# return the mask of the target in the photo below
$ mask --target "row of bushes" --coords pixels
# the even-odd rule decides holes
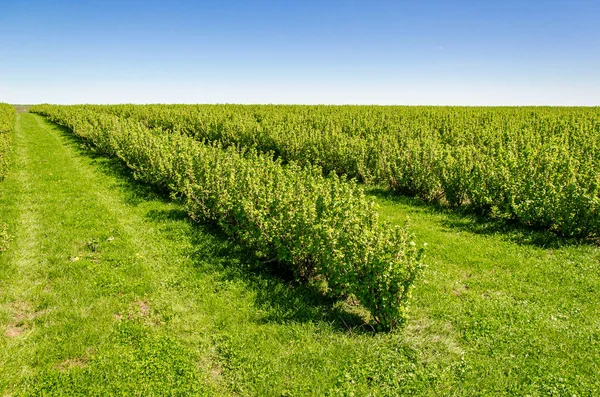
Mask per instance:
[[[239,150],[234,147],[222,148],[219,144],[205,145],[183,134],[175,133],[169,134],[148,128],[138,121],[73,107],[43,105],[30,109],[72,129],[78,135],[92,142],[102,151],[119,157],[144,181],[166,187],[183,197],[193,218],[211,221],[264,258],[289,266],[300,279],[317,278],[326,282],[329,293],[338,297],[355,296],[370,313],[379,328],[389,329],[404,322],[406,318],[406,304],[412,286],[421,269],[422,250],[416,247],[406,229],[380,224],[377,213],[359,185],[336,176],[324,177],[318,167],[302,167],[293,163],[282,165],[281,161],[253,150]]]
[[[600,108],[514,107],[403,107],[355,106],[208,105],[116,105],[87,107],[88,110],[112,114],[141,121],[149,128],[159,128],[166,132],[182,132],[201,141],[218,142],[223,145],[253,148],[263,153],[270,152],[285,162],[294,161],[302,165],[318,165],[327,174],[332,171],[366,183],[382,184],[399,193],[419,197],[427,201],[437,201],[455,207],[466,207],[491,216],[518,220],[528,225],[545,227],[565,235],[582,236],[600,235]]]
[[[0,103],[0,181],[2,181],[6,175],[8,164],[8,159],[11,146],[11,132],[15,123],[16,112],[14,107],[5,103]]]

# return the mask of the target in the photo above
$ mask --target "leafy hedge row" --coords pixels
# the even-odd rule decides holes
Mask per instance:
[[[139,120],[151,128],[159,128],[167,132],[180,131],[201,141],[219,142],[224,146],[252,147],[261,152],[271,152],[285,162],[292,161],[321,167],[326,174],[333,171],[367,183],[385,184],[399,193],[417,196],[427,201],[440,201],[454,207],[466,206],[492,216],[516,219],[528,225],[546,227],[566,235],[600,235],[600,108],[504,107],[475,108],[471,107],[299,106],[247,105],[117,105],[88,107],[88,109]]]
[[[91,141],[104,152],[118,156],[131,168],[140,179],[167,187],[185,198],[191,217],[214,221],[227,233],[253,249],[264,258],[276,260],[291,267],[299,278],[318,277],[326,281],[330,293],[335,296],[354,295],[370,313],[378,327],[388,329],[404,322],[406,318],[406,305],[411,287],[421,268],[421,254],[405,228],[394,228],[380,223],[372,203],[365,196],[361,187],[336,176],[323,177],[321,169],[301,167],[293,163],[283,166],[281,162],[252,150],[240,151],[233,147],[224,149],[217,145],[205,145],[185,135],[149,129],[138,122],[80,108],[44,105],[30,109],[72,129],[78,135]]]
[[[0,103],[0,181],[4,179],[7,170],[9,153],[11,146],[11,136],[10,134],[13,128],[16,115],[15,107],[4,103]]]

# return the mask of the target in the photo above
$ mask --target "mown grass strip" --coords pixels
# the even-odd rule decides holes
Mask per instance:
[[[19,115],[15,144],[15,163],[3,184],[0,200],[2,220],[6,220],[11,241],[7,250],[0,254],[0,276],[2,283],[0,298],[0,393],[10,395],[135,394],[218,394],[218,381],[211,382],[210,365],[200,366],[199,362],[211,363],[211,341],[198,335],[194,348],[175,337],[177,327],[165,324],[165,315],[172,299],[194,307],[188,296],[166,291],[162,284],[170,278],[182,277],[182,270],[163,249],[163,238],[153,234],[147,221],[112,188],[113,178],[96,174],[92,165],[75,157],[73,146],[64,146],[65,141],[34,115]],[[169,205],[154,200],[145,209],[170,210]],[[199,331],[208,323],[195,314],[192,321]]]

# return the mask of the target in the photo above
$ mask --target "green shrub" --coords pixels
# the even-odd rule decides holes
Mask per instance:
[[[30,109],[72,129],[77,134],[93,142],[100,150],[119,157],[131,168],[139,179],[166,187],[185,198],[191,217],[215,222],[226,233],[252,249],[265,259],[273,259],[290,267],[300,280],[316,276],[325,280],[330,294],[338,297],[355,296],[369,312],[379,328],[388,329],[402,324],[406,319],[406,307],[411,288],[422,267],[422,250],[418,249],[405,228],[394,228],[380,223],[372,203],[365,196],[363,189],[355,183],[336,176],[324,177],[319,167],[303,167],[292,162],[286,165],[253,149],[239,150],[233,146],[222,148],[219,144],[205,145],[181,133],[166,134],[159,129],[150,129],[133,119],[121,119],[112,115],[90,111],[83,107],[40,106]]]

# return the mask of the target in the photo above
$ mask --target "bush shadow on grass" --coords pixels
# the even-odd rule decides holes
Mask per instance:
[[[256,256],[255,252],[234,241],[213,224],[193,222],[188,216],[187,212],[181,209],[162,211],[151,211],[146,215],[154,222],[186,221],[192,225],[191,241],[194,248],[190,254],[195,267],[200,271],[207,271],[216,275],[218,280],[225,283],[242,281],[252,291],[256,305],[263,311],[259,321],[267,323],[287,323],[292,322],[307,323],[324,322],[339,330],[370,333],[372,329],[359,314],[345,308],[339,300],[327,296],[315,285],[298,282],[289,268],[278,262],[266,261]]]
[[[358,333],[373,333],[373,328],[367,324],[362,316],[337,300],[326,296],[318,287],[297,282],[290,271],[284,266],[275,262],[266,263],[257,258],[254,252],[236,243],[213,224],[192,221],[180,202],[181,208],[169,210],[150,210],[146,215],[149,220],[156,223],[175,222],[189,222],[192,226],[190,239],[194,248],[190,255],[197,271],[216,273],[222,281],[241,281],[254,292],[256,305],[265,312],[260,321],[279,323],[297,322],[304,323],[324,322],[340,331]],[[52,123],[54,127],[79,155],[93,160],[95,165],[105,174],[114,178],[117,187],[126,194],[126,203],[135,206],[146,201],[156,200],[165,203],[174,201],[166,190],[135,179],[132,171],[118,158],[110,157],[96,150],[84,139],[72,133],[70,129]],[[211,267],[207,270],[207,257]]]
[[[68,128],[45,120],[52,125],[79,155],[91,159],[94,165],[100,169],[105,174],[114,177],[115,181],[115,186],[120,187],[126,195],[126,203],[134,206],[149,200],[157,200],[166,203],[171,201],[168,191],[161,187],[152,185],[135,179],[134,173],[121,159],[107,154],[100,151],[83,138],[76,135]]]
[[[403,196],[383,188],[373,188],[368,190],[368,194],[377,198],[418,209],[430,214],[440,215],[444,217],[440,225],[445,227],[482,235],[500,235],[519,245],[532,245],[540,248],[557,249],[562,247],[584,245],[598,245],[600,242],[599,238],[580,238],[563,236],[546,228],[526,225],[514,219],[506,219],[496,218],[479,213],[474,209],[467,206],[459,208],[451,208],[437,202],[430,203],[418,198]]]

